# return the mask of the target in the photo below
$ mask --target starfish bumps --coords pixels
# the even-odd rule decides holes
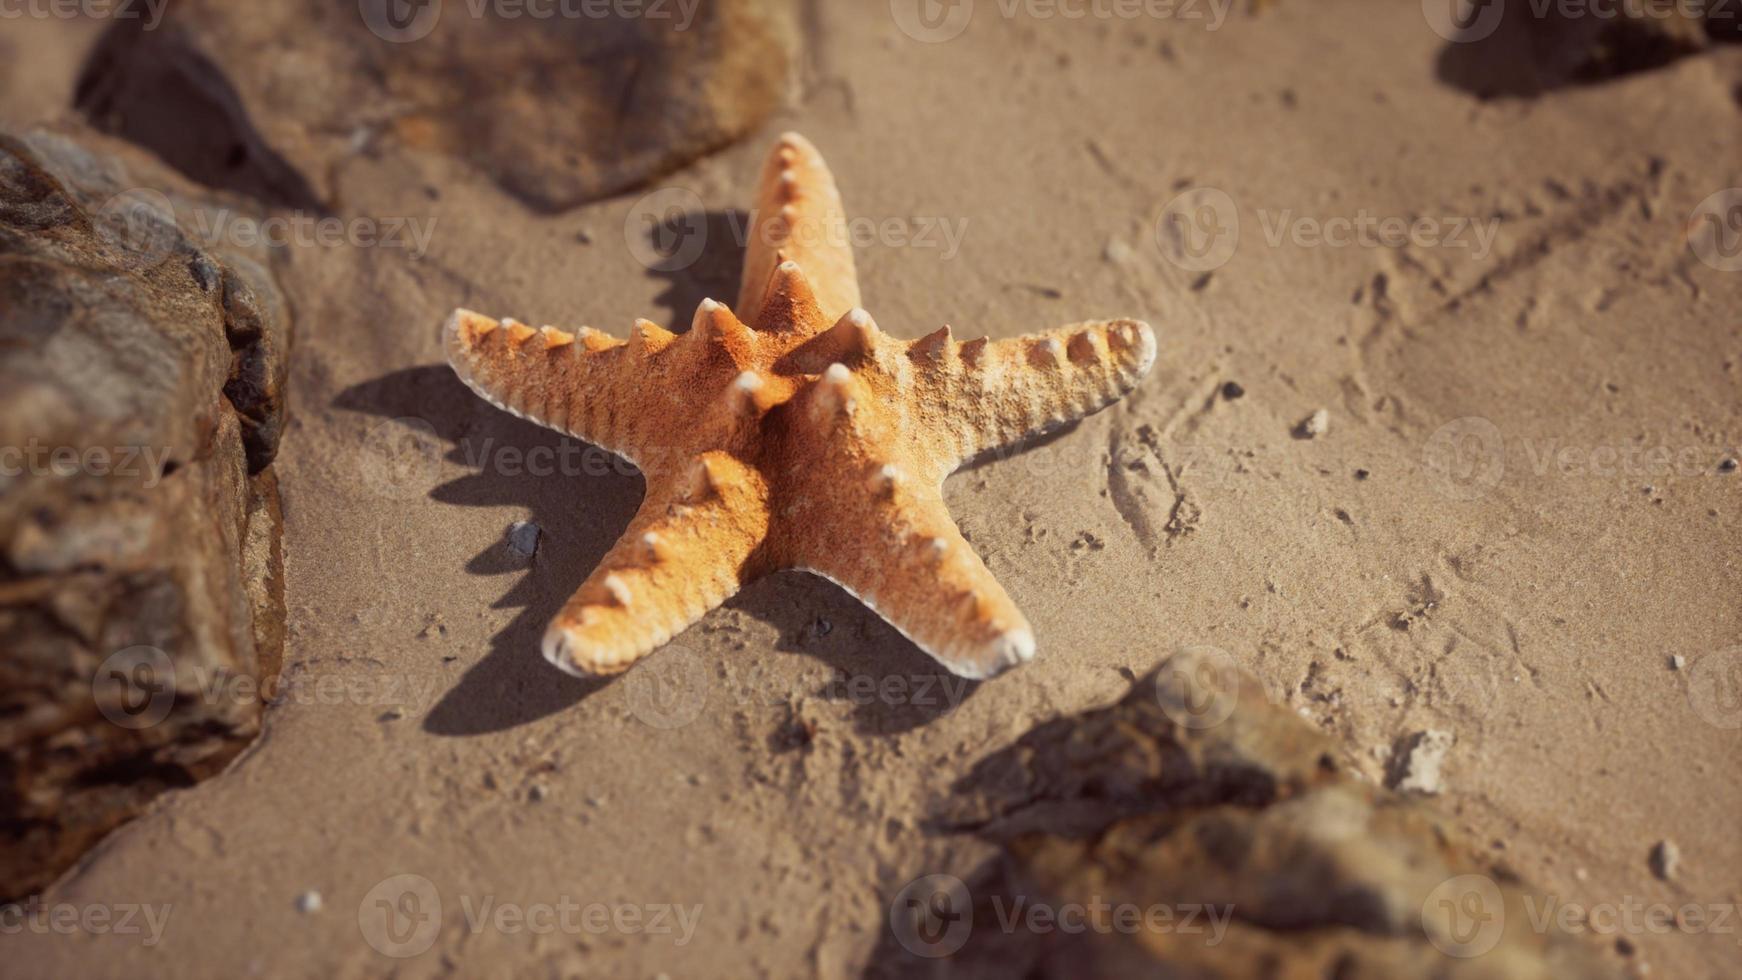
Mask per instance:
[[[910,343],[884,334],[861,306],[843,205],[832,176],[814,146],[795,133],[780,137],[761,173],[737,306],[703,300],[688,331],[678,335],[643,319],[625,341],[585,327],[571,332],[457,311],[445,328],[446,356],[461,379],[496,406],[618,453],[644,471],[647,495],[628,529],[551,623],[542,644],[545,658],[571,674],[598,675],[624,671],[762,574],[785,568],[807,569],[842,585],[955,674],[980,679],[1033,657],[1036,642],[1028,622],[957,529],[944,505],[941,484],[964,461],[1097,411],[1133,389],[1154,361],[1155,341],[1148,325],[1130,320],[1086,322],[1012,340],[955,341],[947,326]]]

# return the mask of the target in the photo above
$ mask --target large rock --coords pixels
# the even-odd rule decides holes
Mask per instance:
[[[1428,806],[1347,775],[1331,742],[1287,709],[1270,704],[1256,682],[1221,653],[1183,650],[1114,706],[1045,724],[983,761],[958,786],[939,827],[995,840],[1003,855],[958,887],[926,883],[912,908],[937,913],[938,922],[895,920],[873,975],[924,975],[927,954],[946,953],[950,976],[1234,978],[1539,978],[1545,980],[1616,976],[1586,943],[1551,928],[1533,929],[1529,892],[1504,869],[1491,866]],[[948,929],[960,902],[973,910],[951,943]]]
[[[606,5],[579,1],[527,5],[308,0],[240,5],[231,0],[180,0],[155,31],[121,20],[96,48],[79,87],[79,106],[97,125],[148,146],[199,181],[293,207],[337,206],[330,168],[346,156],[433,153],[464,160],[534,207],[554,211],[622,191],[682,166],[751,130],[783,101],[796,64],[797,26],[791,0],[734,0]],[[505,15],[522,7],[574,16]],[[595,16],[614,5],[639,15]]]
[[[236,205],[193,196],[179,181],[142,155],[88,133],[38,131],[26,136],[0,132],[0,638],[0,897],[37,890],[100,836],[163,791],[213,774],[254,736],[261,710],[260,685],[276,676],[284,623],[278,494],[270,465],[283,427],[288,310],[260,256],[195,244],[179,229],[174,213]]]

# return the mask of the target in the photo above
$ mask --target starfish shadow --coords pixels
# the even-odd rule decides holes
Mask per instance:
[[[522,506],[541,531],[539,548],[531,559],[516,558],[508,549],[505,536],[465,562],[466,573],[483,576],[522,573],[492,607],[518,609],[509,623],[492,637],[490,649],[426,715],[423,728],[431,734],[465,736],[509,729],[560,711],[603,689],[609,681],[578,679],[555,670],[537,654],[543,633],[550,620],[626,526],[642,496],[642,482],[631,467],[602,450],[494,409],[471,393],[444,364],[400,370],[346,389],[335,399],[333,407],[428,425],[445,444],[444,461],[468,472],[433,489],[429,497],[438,503],[480,507]]]
[[[665,322],[671,331],[681,333],[688,330],[695,310],[702,300],[710,298],[730,306],[736,305],[740,272],[744,260],[749,233],[749,213],[738,209],[678,215],[648,229],[648,245],[655,253],[670,257],[669,267],[652,268],[649,275],[666,280],[666,286],[655,298],[655,303],[667,310]]]
[[[765,695],[784,694],[852,705],[855,733],[868,736],[897,735],[926,725],[950,713],[978,691],[982,683],[953,675],[845,589],[809,572],[786,569],[748,584],[729,604],[778,630],[777,651],[810,655],[832,669],[829,678],[817,687],[789,692],[758,692]]]

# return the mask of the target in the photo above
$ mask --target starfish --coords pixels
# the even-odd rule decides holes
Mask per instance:
[[[1032,627],[956,527],[943,501],[942,483],[960,464],[1097,412],[1132,390],[1154,362],[1156,340],[1146,323],[1126,319],[1086,322],[1014,339],[955,341],[948,325],[910,343],[881,332],[861,303],[842,199],[821,154],[802,136],[781,135],[761,170],[737,306],[703,300],[682,335],[641,319],[625,341],[586,327],[571,332],[457,310],[444,327],[445,352],[454,370],[478,395],[507,411],[617,453],[643,471],[646,495],[625,533],[552,621],[542,643],[544,657],[567,672],[586,677],[623,672],[758,577],[780,569],[806,569],[846,588],[954,674],[979,680],[1034,657]]]

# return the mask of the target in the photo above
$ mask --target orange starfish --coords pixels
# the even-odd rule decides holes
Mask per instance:
[[[761,575],[784,568],[807,569],[844,586],[952,672],[981,679],[1034,656],[1031,626],[955,526],[943,503],[942,480],[966,460],[1100,410],[1132,389],[1155,360],[1155,340],[1147,324],[1130,320],[1086,322],[1012,340],[955,342],[947,326],[911,343],[883,334],[862,309],[843,205],[833,177],[811,143],[790,132],[778,140],[761,172],[737,311],[704,299],[682,336],[640,319],[626,342],[584,327],[573,333],[456,311],[445,328],[446,356],[461,379],[496,406],[618,453],[644,471],[647,495],[627,531],[550,624],[542,645],[545,658],[571,674],[594,675],[622,672]]]

